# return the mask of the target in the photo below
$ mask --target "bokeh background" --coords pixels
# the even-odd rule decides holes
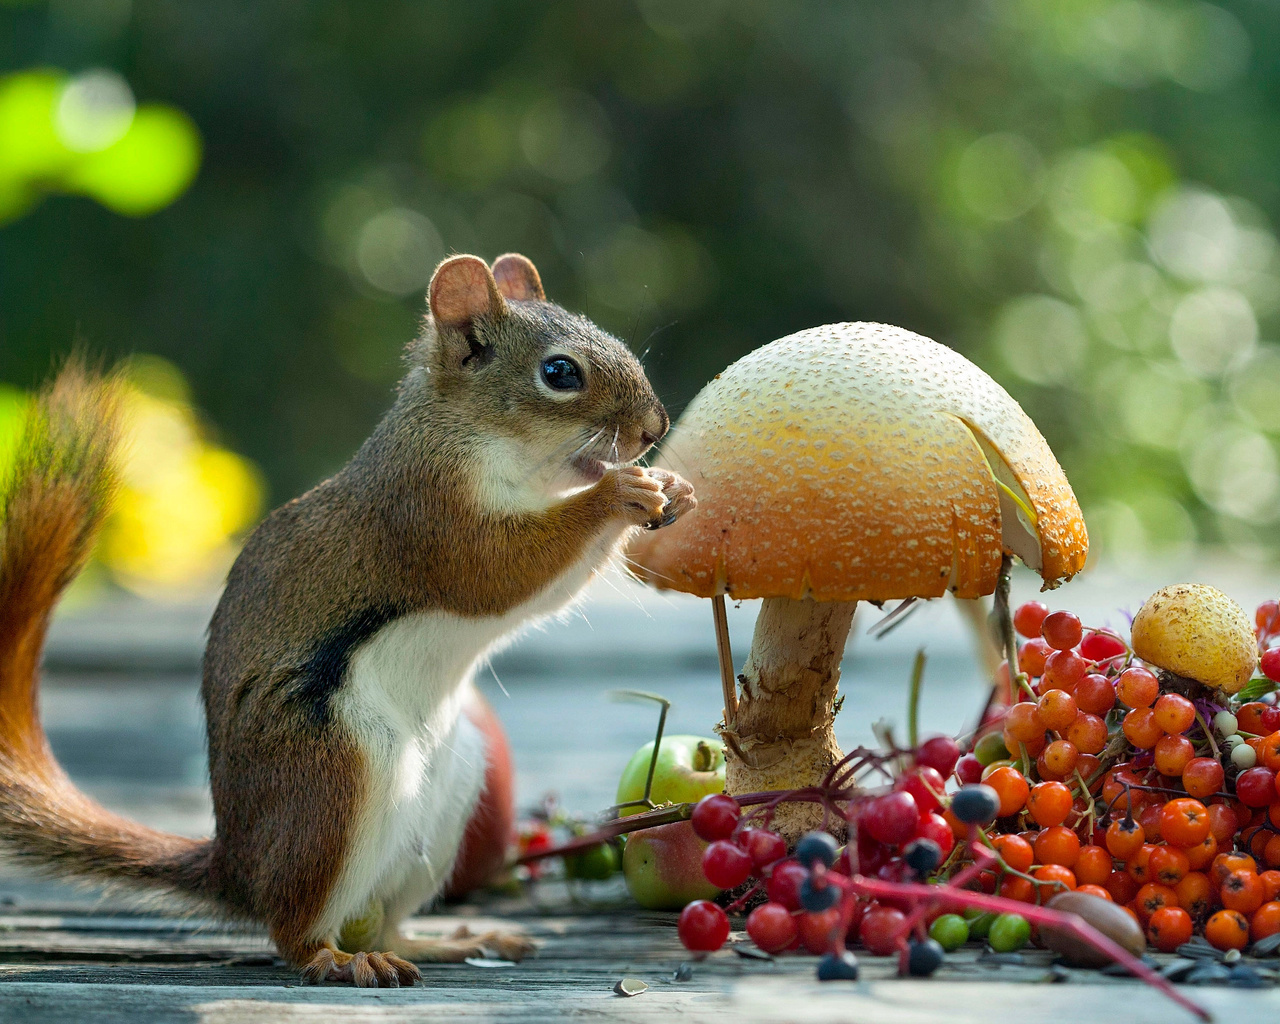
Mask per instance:
[[[1259,561],[1280,551],[1280,249],[1280,20],[1266,0],[943,0],[901,3],[800,0],[486,0],[234,4],[226,0],[0,0],[0,459],[29,392],[73,345],[132,360],[134,433],[124,499],[104,543],[99,572],[144,593],[216,583],[239,536],[269,503],[287,499],[342,465],[385,408],[433,266],[445,253],[523,251],[537,263],[553,299],[583,311],[643,352],[661,394],[677,412],[709,377],[740,355],[778,336],[823,322],[871,318],[937,337],[974,359],[1018,397],[1050,440],[1084,504],[1096,556],[1122,561],[1178,557],[1206,545]]]

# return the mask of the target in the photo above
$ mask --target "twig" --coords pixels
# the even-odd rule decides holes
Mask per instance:
[[[728,629],[726,605],[724,596],[717,594],[712,597],[712,606],[717,646],[717,652],[723,693],[725,722],[727,728],[732,729],[736,717],[737,707],[736,684],[732,654]]]
[[[926,659],[923,646],[916,653],[910,680],[907,714],[908,744],[914,750],[919,745],[918,726],[918,715],[919,701]]]

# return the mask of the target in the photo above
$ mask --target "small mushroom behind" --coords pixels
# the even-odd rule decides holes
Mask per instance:
[[[660,462],[693,482],[700,507],[667,529],[639,536],[628,553],[639,575],[651,584],[716,599],[718,624],[723,599],[764,598],[747,663],[736,683],[722,646],[728,793],[814,785],[841,756],[833,731],[840,663],[857,602],[943,596],[973,598],[994,592],[1004,552],[1018,555],[1053,587],[1082,569],[1088,545],[1084,522],[1070,486],[1040,433],[1015,401],[973,363],[936,342],[896,327],[862,322],[815,327],[771,343],[735,362],[697,395],[666,439]],[[820,808],[788,803],[773,821],[791,839],[822,820]]]
[[[1161,589],[1147,599],[1133,620],[1131,634],[1134,651],[1143,660],[1176,675],[1196,681],[1229,695],[1239,692],[1253,676],[1258,664],[1257,642],[1252,624],[1242,606],[1220,591],[1204,584],[1178,584]]]

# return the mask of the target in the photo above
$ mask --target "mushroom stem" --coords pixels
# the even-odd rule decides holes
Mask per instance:
[[[842,755],[833,733],[840,665],[857,602],[820,602],[809,599],[765,598],[756,624],[751,651],[741,677],[742,691],[733,720],[723,731],[727,749],[726,792],[732,794],[768,790],[788,790],[817,784]],[[823,823],[823,808],[809,804],[782,803],[773,817],[773,827],[790,841]]]

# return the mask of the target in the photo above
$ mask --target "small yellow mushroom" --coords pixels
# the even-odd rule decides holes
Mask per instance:
[[[1179,584],[1164,588],[1152,595],[1140,609],[1132,624],[1132,648],[1143,661],[1229,694],[1235,694],[1251,679],[1257,666],[1257,645],[1251,622],[1241,606],[1219,590],[1203,584]]]

